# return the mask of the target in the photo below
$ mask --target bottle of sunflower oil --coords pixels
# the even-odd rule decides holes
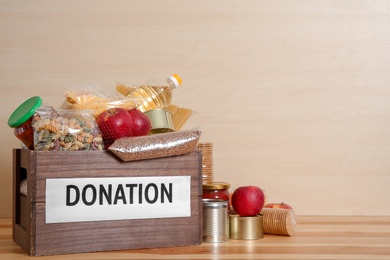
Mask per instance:
[[[117,85],[117,91],[127,97],[130,97],[142,100],[140,104],[137,104],[137,109],[145,113],[146,116],[150,119],[152,128],[151,129],[150,134],[166,133],[175,131],[175,116],[169,111],[168,106],[171,105],[173,90],[180,86],[182,82],[181,78],[176,73],[167,78],[166,82],[160,83],[150,83],[142,86],[134,87],[130,87],[122,85]]]
[[[141,86],[135,87],[130,87],[120,84],[117,85],[117,91],[122,94],[128,97],[133,97],[143,100],[137,107],[140,111],[145,112],[151,110],[157,109],[161,109],[165,108],[170,105],[172,100],[173,90],[180,86],[182,82],[181,78],[176,74],[172,74],[165,82],[161,83],[153,83]]]

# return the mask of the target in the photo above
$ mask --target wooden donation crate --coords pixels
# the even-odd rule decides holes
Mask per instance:
[[[51,151],[33,151],[21,149],[14,149],[13,154],[13,240],[31,256],[147,248],[200,245],[202,237],[202,199],[201,152],[197,151],[184,155],[129,162],[123,162],[107,151],[73,151],[69,152]],[[20,194],[20,185],[23,180],[27,180],[27,189],[26,196]]]

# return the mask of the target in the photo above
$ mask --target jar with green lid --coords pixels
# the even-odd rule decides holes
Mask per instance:
[[[203,190],[202,197],[204,199],[220,200],[229,201],[229,192],[230,184],[225,182],[213,182],[211,183],[207,183],[202,185]]]
[[[12,128],[14,128],[14,134],[29,150],[34,150],[34,130],[32,126],[32,122],[33,116],[36,110],[36,109],[40,107],[42,103],[42,99],[38,96],[35,96],[30,98],[24,102],[18,107],[14,111],[11,115],[8,120],[8,125]]]

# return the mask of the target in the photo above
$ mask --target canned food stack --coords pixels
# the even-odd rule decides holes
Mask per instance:
[[[230,236],[229,227],[229,214],[230,210],[229,199],[230,198],[228,189],[230,188],[230,184],[225,182],[210,182],[212,183],[203,184],[203,192],[202,196],[203,202],[203,238],[202,238],[204,242],[224,242],[228,240]]]
[[[202,180],[203,184],[211,183],[213,178],[213,143],[209,142],[201,142],[203,143],[198,143],[198,149],[202,151]]]

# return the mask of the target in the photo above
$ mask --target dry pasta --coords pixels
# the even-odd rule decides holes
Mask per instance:
[[[119,107],[127,109],[131,109],[137,106],[141,102],[139,98],[128,98],[119,94],[117,95],[106,93],[101,93],[97,90],[89,89],[91,90],[70,90],[65,93],[66,102],[71,109],[80,110],[89,110],[93,111],[93,115],[96,117],[102,112],[110,108]]]
[[[89,111],[79,111],[67,110],[55,111],[53,108],[45,106],[38,109],[33,119],[34,137],[34,150],[41,150],[71,151],[80,150],[103,150],[103,139],[95,120]]]

